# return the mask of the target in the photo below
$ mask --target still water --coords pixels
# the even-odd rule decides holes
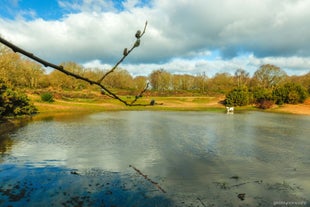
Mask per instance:
[[[0,206],[203,206],[284,206],[283,202],[291,202],[289,206],[310,206],[310,138],[310,117],[256,112],[248,112],[231,114],[204,112],[177,112],[123,111],[81,115],[38,117],[16,130],[0,136]]]

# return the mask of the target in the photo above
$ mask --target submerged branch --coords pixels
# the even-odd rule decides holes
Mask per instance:
[[[135,167],[131,165],[128,166],[132,168],[135,170],[135,171],[151,183],[155,186],[161,191],[164,193],[166,193],[166,191],[156,182],[147,177],[147,175],[143,174],[140,170]]]
[[[233,185],[229,186],[232,187],[237,187],[251,183],[256,183],[260,184],[264,181],[260,180],[257,180],[253,181],[245,182]]]
[[[136,96],[134,100],[130,103],[123,99],[119,96],[113,92],[111,91],[101,83],[104,78],[114,71],[117,67],[128,55],[134,48],[138,47],[140,43],[140,39],[144,34],[146,30],[147,25],[146,21],[144,29],[142,33],[138,30],[135,36],[136,36],[137,40],[133,46],[130,50],[125,52],[125,50],[124,49],[123,57],[116,63],[114,67],[103,76],[99,81],[95,81],[74,73],[67,70],[61,65],[57,65],[49,62],[21,48],[6,40],[0,36],[0,42],[10,48],[16,53],[20,53],[41,64],[45,66],[46,67],[50,67],[55,69],[69,76],[71,76],[77,79],[87,82],[92,85],[96,85],[100,87],[104,93],[106,95],[123,103],[127,106],[147,106],[151,104],[147,103],[149,104],[135,104],[136,101],[141,97],[143,93],[147,90],[149,84],[148,82],[144,90],[140,92],[140,94]]]

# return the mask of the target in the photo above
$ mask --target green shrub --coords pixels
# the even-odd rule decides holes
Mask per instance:
[[[248,91],[247,87],[237,87],[239,88],[235,88],[226,95],[225,105],[226,104],[228,106],[244,106],[249,104],[250,100],[250,95]]]
[[[254,103],[258,108],[265,109],[271,108],[274,103],[274,99],[273,97],[272,90],[270,89],[265,88],[261,87],[255,87],[257,88],[253,88],[251,92],[252,92],[253,98],[252,103]]]
[[[275,102],[280,105],[285,103],[292,104],[302,103],[306,100],[307,96],[307,90],[299,84],[292,82],[284,84],[284,85],[277,88],[273,91],[273,94]]]
[[[41,96],[41,100],[45,102],[50,102],[48,103],[54,102],[53,95],[51,93],[47,92],[46,93],[42,93]]]
[[[37,110],[33,104],[31,104],[26,94],[16,91],[13,90],[9,88],[4,84],[0,82],[0,115],[3,116],[12,116],[25,115],[29,115],[33,114],[37,112]]]
[[[276,88],[273,92],[273,96],[276,103],[276,104],[281,105],[285,103],[287,103],[287,101],[288,91],[283,87],[280,87]]]
[[[265,88],[261,87],[257,87],[252,89],[254,103],[255,101],[256,103],[262,100],[273,100],[272,90],[270,89]]]

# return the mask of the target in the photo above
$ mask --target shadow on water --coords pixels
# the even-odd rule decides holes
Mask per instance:
[[[156,189],[149,183],[136,174],[126,174],[107,172],[100,169],[92,169],[82,172],[77,170],[54,167],[35,168],[10,165],[2,165],[0,169],[0,175],[1,179],[0,184],[0,205],[3,206],[90,206],[152,206],[174,206],[171,200]]]

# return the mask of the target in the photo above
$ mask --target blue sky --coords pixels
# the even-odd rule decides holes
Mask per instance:
[[[66,11],[59,6],[57,0],[49,0],[45,1],[39,0],[5,0],[1,0],[5,2],[4,6],[1,6],[0,10],[1,12],[1,17],[3,18],[7,18],[11,19],[20,18],[22,17],[28,20],[34,19],[37,18],[42,18],[48,20],[57,19],[61,18],[63,14],[65,14]]]
[[[80,0],[66,0],[62,1],[54,0],[3,0],[5,6],[1,6],[0,11],[1,11],[0,15],[4,18],[12,19],[19,18],[24,18],[27,20],[32,20],[37,18],[41,18],[45,20],[55,20],[60,19],[67,14],[80,12],[80,10],[76,8],[72,7],[64,7],[61,2],[65,2],[67,4],[78,4],[82,5],[84,1]],[[114,0],[110,2],[116,10],[120,11],[124,10],[123,0]],[[143,5],[148,1],[141,1],[139,5]]]
[[[134,35],[137,29],[142,29],[146,20],[149,22],[147,30],[140,47],[135,50],[121,66],[134,75],[147,75],[153,70],[163,68],[172,73],[200,74],[205,72],[209,77],[217,73],[226,72],[233,74],[236,69],[243,68],[251,74],[263,64],[274,64],[282,68],[289,74],[304,74],[310,71],[310,7],[310,0],[253,0],[249,1],[239,0],[176,0],[172,1],[162,0],[1,0],[2,4],[0,8],[0,35],[39,56],[58,64],[67,61],[74,61],[88,67],[106,69],[112,66],[121,56],[124,47],[130,47],[135,40]]]

